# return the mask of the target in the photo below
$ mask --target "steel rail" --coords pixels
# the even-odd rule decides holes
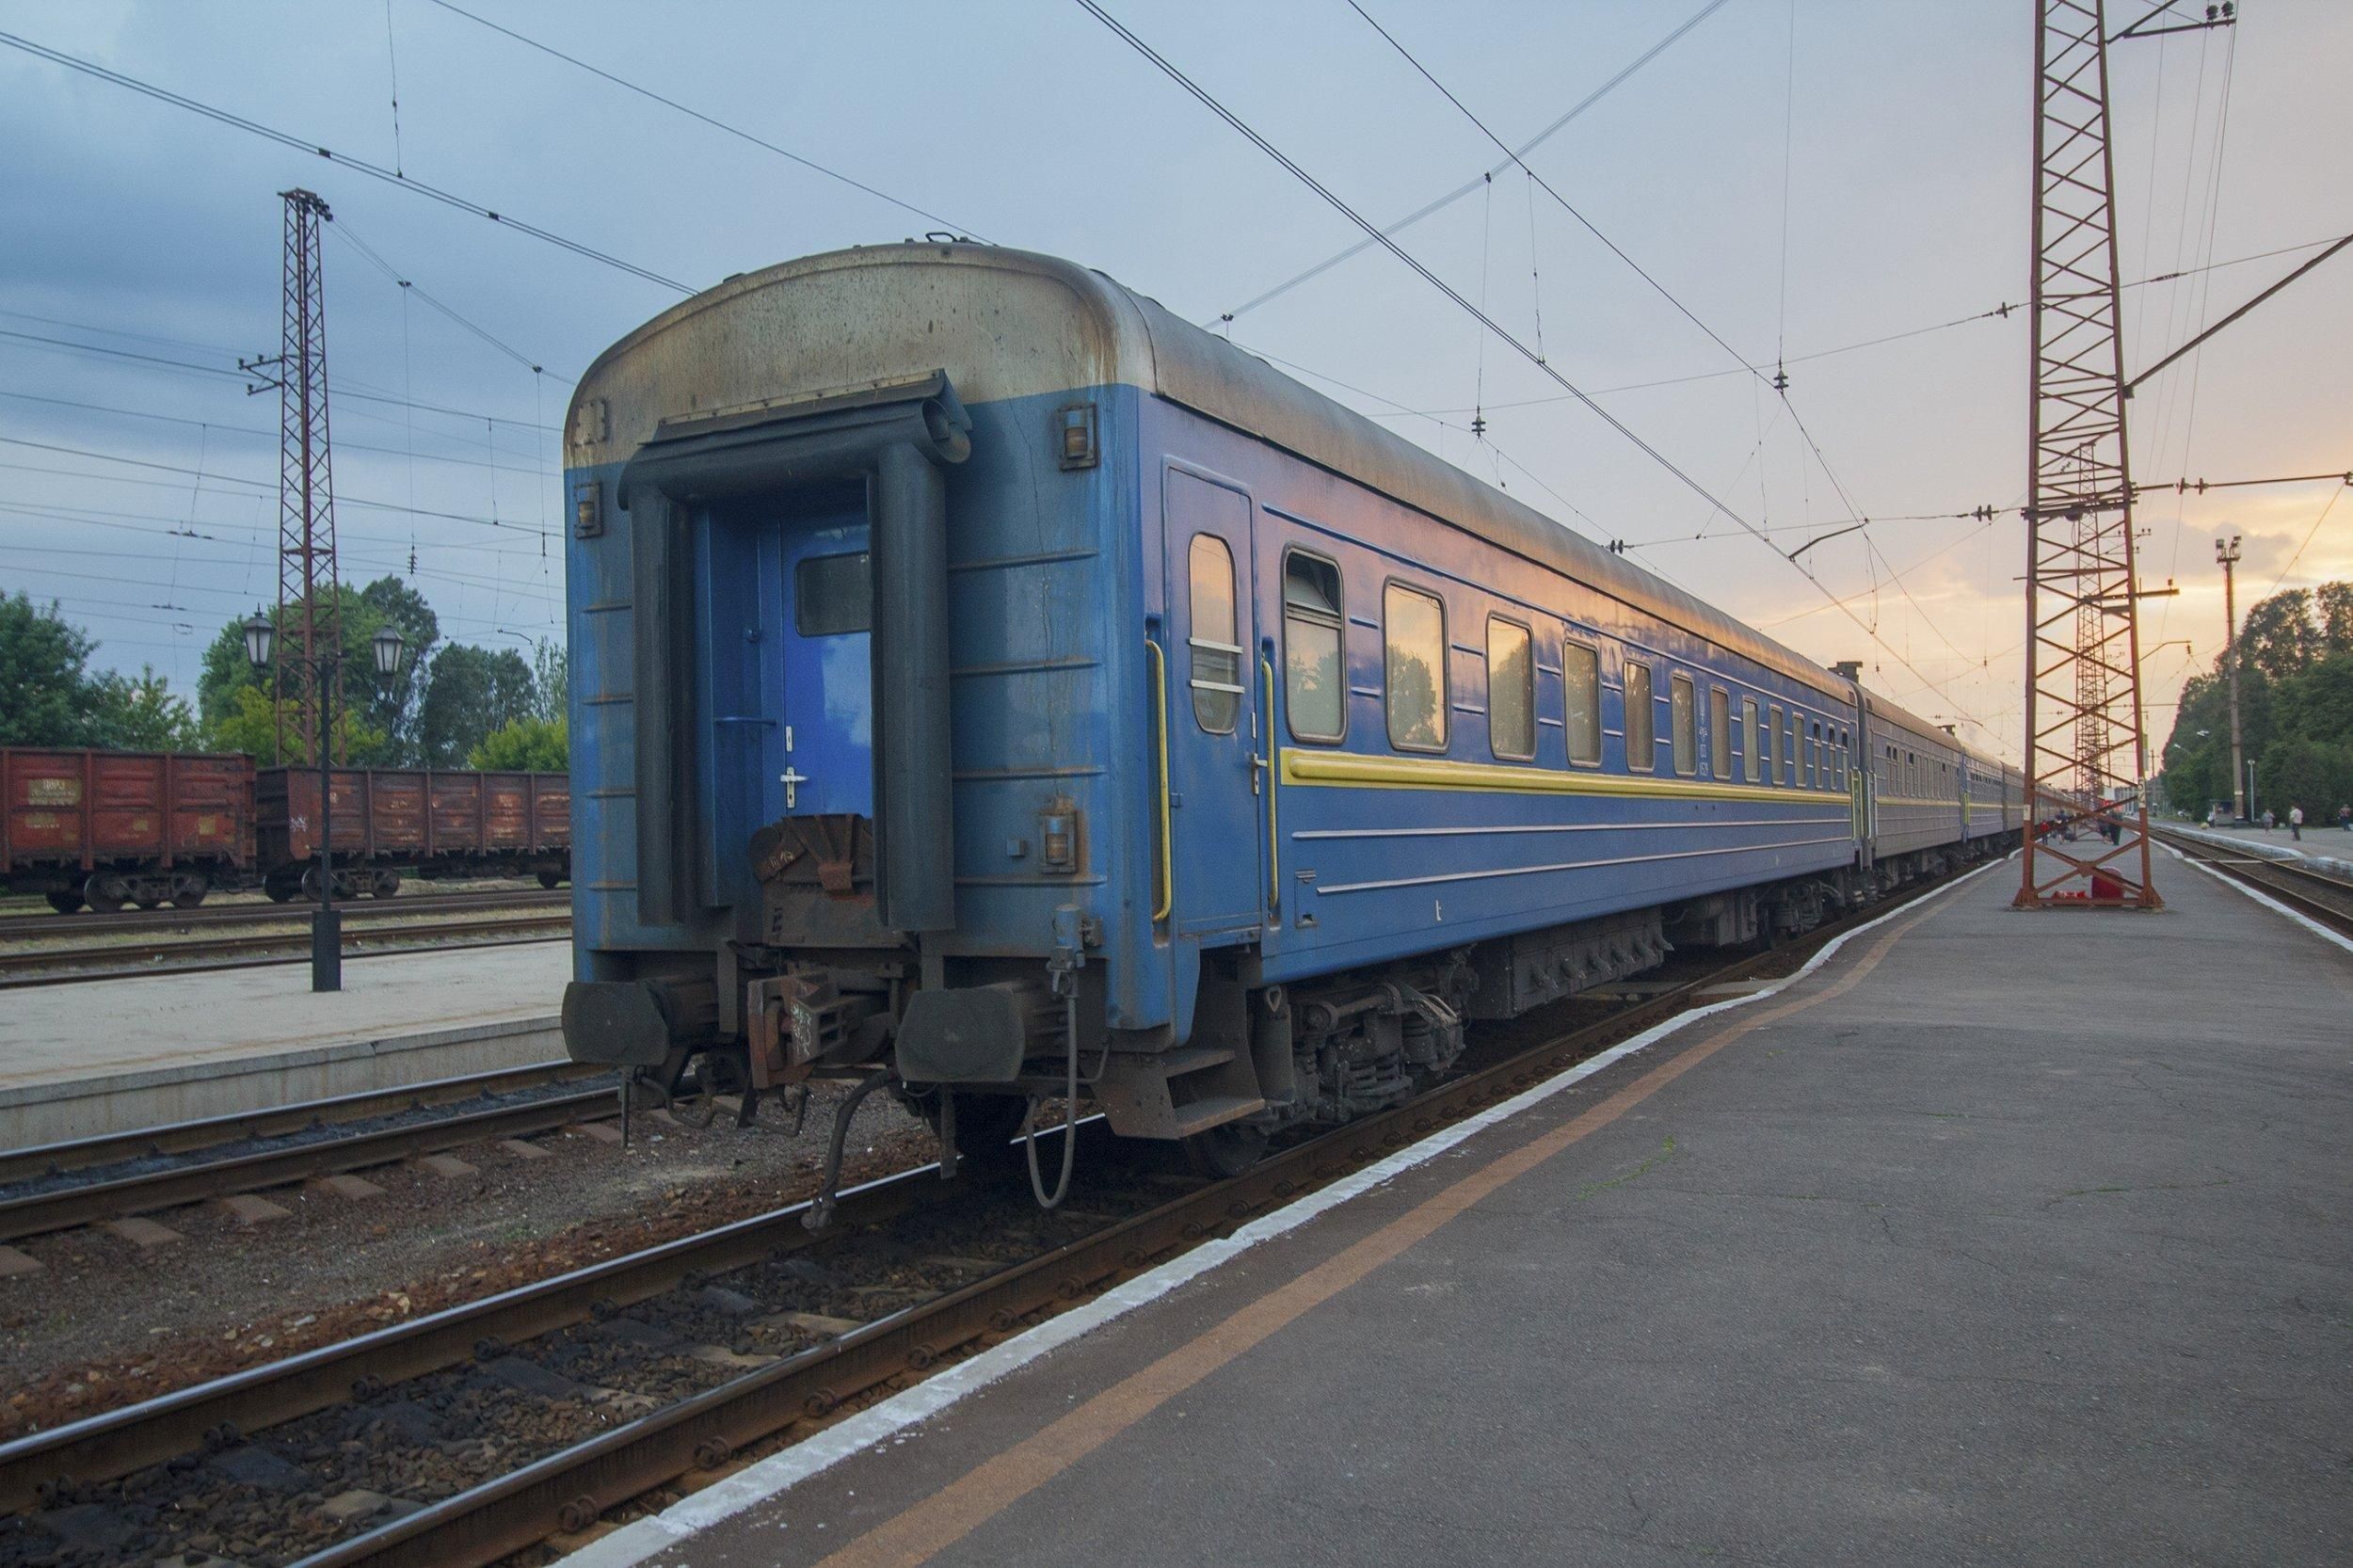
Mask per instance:
[[[562,1532],[585,1529],[606,1510],[698,1470],[717,1469],[743,1449],[799,1423],[821,1422],[846,1402],[908,1373],[920,1373],[984,1335],[1009,1333],[1036,1313],[1074,1304],[1203,1240],[1227,1235],[1258,1213],[1338,1178],[1453,1120],[1469,1115],[1696,1001],[1699,992],[1747,973],[1779,955],[1769,949],[1519,1052],[1421,1096],[1270,1156],[1246,1174],[1209,1185],[925,1303],[913,1305],[301,1560],[294,1568],[482,1568]],[[1824,926],[1805,940],[1825,940],[1883,908]]]
[[[0,1187],[83,1169],[197,1150],[232,1143],[290,1135],[336,1123],[440,1107],[478,1096],[488,1097],[543,1083],[606,1074],[607,1068],[557,1059],[255,1110],[132,1129],[0,1152]]]
[[[2179,852],[2295,906],[2297,910],[2342,934],[2353,936],[2353,883],[2302,865],[2250,855],[2241,857],[2226,857],[2224,846],[2153,826],[2152,833]]]
[[[236,1193],[251,1192],[319,1176],[386,1164],[498,1138],[515,1138],[576,1123],[600,1108],[617,1114],[617,1099],[610,1089],[598,1088],[290,1147],[71,1187],[0,1202],[0,1241],[9,1241]]]
[[[602,1511],[696,1470],[723,1465],[736,1451],[803,1421],[822,1420],[847,1400],[907,1372],[920,1372],[979,1336],[1012,1332],[1026,1317],[1059,1303],[1066,1304],[1337,1177],[1450,1121],[1494,1103],[1698,1001],[1702,992],[1915,901],[1950,881],[1938,877],[1819,928],[1800,942],[1753,954],[1449,1081],[1414,1099],[1273,1154],[1241,1176],[1220,1181],[919,1305],[907,1308],[301,1560],[296,1568],[479,1568],[562,1531],[587,1528]],[[224,1423],[248,1433],[463,1361],[488,1336],[512,1345],[587,1318],[596,1303],[620,1308],[670,1289],[689,1273],[712,1274],[813,1243],[805,1202],[0,1446],[0,1512],[30,1507],[44,1480],[107,1480],[192,1450]],[[936,1190],[933,1163],[842,1192],[834,1220],[844,1230],[907,1213]]]
[[[306,901],[280,904],[216,904],[190,909],[167,908],[108,914],[95,913],[0,915],[0,940],[112,935],[161,934],[201,926],[229,926],[308,921],[310,905]],[[504,889],[469,894],[408,895],[340,904],[347,922],[417,915],[568,906],[571,896],[566,889]]]
[[[177,974],[309,962],[306,934],[206,938],[146,948],[128,946],[0,953],[0,989],[162,974]],[[369,927],[344,933],[344,949],[374,947],[374,956],[392,952],[441,952],[467,946],[488,946],[563,939],[572,918],[567,913],[432,923],[394,928]],[[487,939],[476,942],[442,940],[477,935]],[[285,957],[260,956],[296,949],[306,951]],[[180,960],[208,958],[225,961],[188,963]]]
[[[112,1480],[200,1448],[205,1433],[227,1424],[248,1433],[347,1401],[362,1387],[386,1386],[465,1362],[486,1337],[516,1344],[588,1319],[599,1302],[623,1307],[675,1288],[690,1272],[718,1273],[823,1240],[801,1222],[810,1205],[802,1203],[581,1269],[0,1445],[0,1514],[37,1507],[40,1481]],[[938,1189],[934,1163],[848,1190],[840,1195],[833,1224],[842,1231],[907,1212]]]

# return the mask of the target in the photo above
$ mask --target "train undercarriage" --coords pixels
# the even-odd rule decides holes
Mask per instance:
[[[830,953],[815,963],[805,952],[738,946],[731,955],[739,1004],[724,1021],[717,986],[682,980],[647,986],[669,1046],[661,1062],[630,1068],[634,1096],[707,1127],[727,1108],[738,1127],[753,1127],[771,1105],[800,1125],[813,1081],[835,1080],[855,1086],[838,1112],[826,1186],[837,1178],[847,1116],[870,1095],[886,1091],[925,1120],[941,1141],[944,1162],[1017,1159],[1027,1142],[1040,1201],[1055,1198],[1023,1133],[1048,1105],[1101,1113],[1117,1135],[1181,1144],[1199,1169],[1230,1176],[1256,1162],[1271,1139],[1295,1129],[1332,1128],[1410,1100],[1454,1067],[1471,1022],[1501,1019],[1656,968],[1674,950],[1767,945],[1801,936],[1831,919],[2009,846],[2003,837],[1881,857],[1873,863],[1484,941],[1291,985],[1262,983],[1253,955],[1240,950],[1204,954],[1192,1040],[1171,1048],[1162,1033],[1105,1030],[1099,971],[1085,965],[1086,934],[1075,924],[1042,975],[1034,962],[986,961],[929,990],[914,985],[917,964],[904,952]]]

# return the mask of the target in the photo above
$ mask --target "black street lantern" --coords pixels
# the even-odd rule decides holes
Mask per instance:
[[[255,616],[243,624],[243,632],[249,662],[257,672],[265,670],[271,662],[275,638],[275,624],[258,609]]]
[[[336,906],[332,850],[332,696],[346,655],[338,649],[321,653],[286,655],[288,661],[301,664],[314,675],[318,694],[317,781],[317,886],[312,935],[312,991],[330,992],[341,990],[341,918]],[[257,672],[266,671],[274,658],[276,629],[268,616],[259,610],[242,628],[249,661]],[[406,648],[399,632],[387,624],[369,640],[376,676],[387,682],[397,674]]]
[[[377,632],[371,640],[376,670],[380,679],[389,682],[398,674],[401,658],[405,650],[405,642],[397,630],[388,623]]]

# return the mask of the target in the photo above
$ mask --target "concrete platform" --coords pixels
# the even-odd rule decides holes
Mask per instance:
[[[2283,823],[2276,831],[2237,827],[2208,828],[2201,826],[2161,822],[2162,825],[2209,844],[2240,847],[2256,857],[2300,862],[2327,874],[2353,879],[2353,836],[2332,824],[2319,830],[2308,824],[2301,840],[2296,840]]]
[[[343,992],[320,997],[310,992],[308,965],[283,965],[194,975],[139,977],[12,990],[0,1004],[0,1147],[14,1148],[549,1060],[564,1055],[557,1013],[571,964],[568,943],[548,942],[423,953],[345,957]]]
[[[2004,864],[1862,935],[1782,993],[1728,1003],[1571,1084],[1556,1080],[1390,1161],[1345,1202],[1312,1198],[844,1422],[575,1553],[571,1568],[1046,1564],[2344,1564],[2353,1551],[2353,1163],[2345,1154],[2353,1074],[2353,953],[2168,857],[2163,915],[2009,912],[2015,864]]]

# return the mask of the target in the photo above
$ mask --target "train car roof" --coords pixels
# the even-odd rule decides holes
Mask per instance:
[[[568,424],[568,462],[580,467],[623,456],[654,435],[657,421],[689,408],[706,411],[758,404],[777,394],[755,384],[763,365],[810,390],[949,366],[967,400],[1127,383],[1263,440],[1842,700],[1849,688],[1840,677],[1477,478],[1101,274],[1052,256],[991,247],[924,242],[828,252],[739,275],[674,307],[615,344],[583,375]],[[595,400],[606,404],[598,420],[583,422],[579,411]],[[821,278],[837,286],[795,291],[787,286]],[[1068,315],[1075,306],[1086,319],[1074,339]],[[889,364],[890,347],[915,358]],[[860,287],[844,284],[846,274],[865,274]],[[946,358],[959,346],[973,364]],[[1035,344],[1077,345],[1041,352]]]

